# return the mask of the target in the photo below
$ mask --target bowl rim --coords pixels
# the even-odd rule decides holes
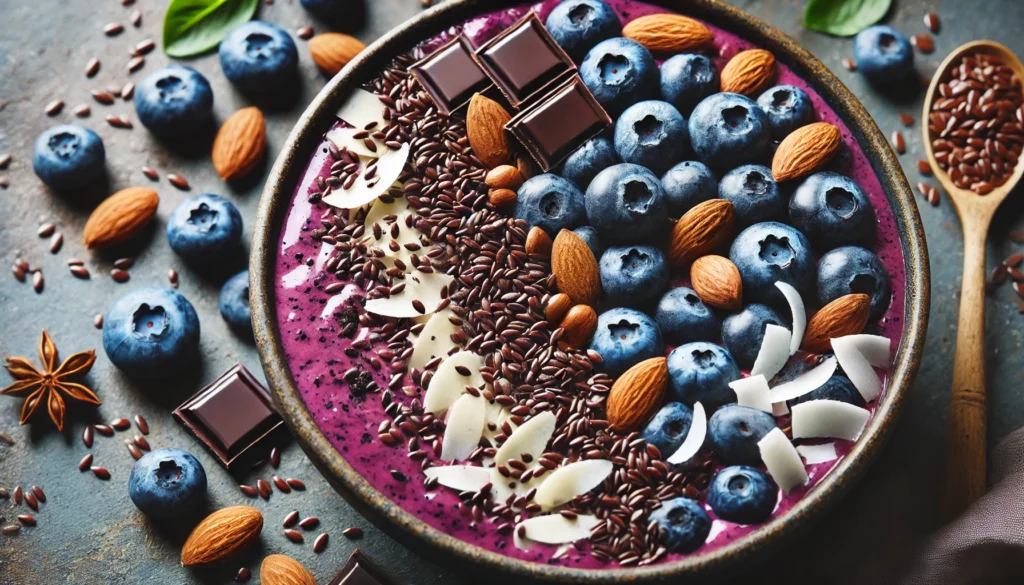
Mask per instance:
[[[350,89],[379,70],[400,51],[408,51],[423,40],[482,13],[513,6],[538,4],[519,0],[450,0],[409,20],[378,39],[325,85],[297,121],[271,170],[260,201],[250,257],[250,280],[254,333],[264,371],[274,399],[288,427],[321,473],[351,504],[389,534],[418,552],[440,553],[447,559],[471,563],[473,567],[534,579],[565,582],[626,583],[661,581],[684,575],[704,577],[737,569],[741,561],[759,558],[803,528],[844,495],[869,466],[892,431],[921,360],[930,301],[928,257],[924,233],[914,196],[893,150],[874,121],[853,94],[823,64],[792,39],[752,15],[717,0],[645,0],[651,4],[705,20],[770,51],[816,89],[859,142],[883,188],[898,227],[906,277],[903,333],[886,391],[861,437],[832,471],[790,509],[747,536],[708,553],[654,566],[604,569],[582,569],[514,559],[455,538],[423,522],[375,489],[345,461],[320,431],[296,389],[283,355],[274,302],[274,275],[280,227],[311,153]]]

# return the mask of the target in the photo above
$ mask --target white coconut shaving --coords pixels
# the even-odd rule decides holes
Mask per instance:
[[[792,406],[792,434],[794,439],[807,438],[835,438],[855,441],[861,434],[870,416],[870,411],[844,402],[829,400],[814,400]]]
[[[799,292],[791,285],[782,281],[778,281],[774,284],[782,293],[785,297],[790,307],[792,319],[792,332],[790,346],[790,355],[795,354],[799,349],[805,333],[807,321],[805,305]]]
[[[668,457],[667,462],[675,464],[686,462],[698,453],[705,441],[707,429],[707,417],[703,406],[699,401],[694,403],[692,422],[687,435],[680,447],[672,454]]]
[[[767,324],[761,346],[751,371],[751,376],[762,375],[768,380],[772,379],[785,365],[790,356],[791,332],[787,329],[774,324]]]
[[[757,409],[765,412],[772,413],[772,406],[771,395],[768,383],[763,375],[757,375],[734,381],[728,384],[736,393],[738,405]]]

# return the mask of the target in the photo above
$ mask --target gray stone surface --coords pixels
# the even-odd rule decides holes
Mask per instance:
[[[104,312],[114,298],[138,285],[165,285],[170,267],[181,273],[181,291],[194,303],[202,319],[203,365],[170,382],[134,383],[112,368],[101,349],[89,381],[104,401],[94,422],[142,413],[149,419],[154,447],[184,447],[199,456],[210,474],[210,508],[250,502],[265,513],[266,523],[260,546],[222,571],[185,571],[177,563],[184,532],[147,522],[128,501],[126,483],[132,462],[122,442],[127,432],[110,439],[98,437],[93,452],[114,477],[106,483],[76,469],[86,451],[79,438],[91,411],[71,415],[63,435],[44,422],[18,427],[19,401],[0,397],[0,427],[18,440],[13,447],[0,442],[0,487],[41,484],[50,498],[37,515],[40,525],[15,537],[0,536],[0,585],[50,583],[224,583],[243,565],[254,568],[265,553],[282,552],[304,561],[320,582],[326,582],[357,544],[384,563],[399,583],[473,583],[461,567],[439,567],[405,549],[365,520],[323,481],[295,444],[286,444],[280,471],[268,465],[228,475],[172,421],[168,411],[237,360],[259,372],[255,347],[232,334],[217,314],[218,285],[246,264],[243,252],[230,262],[234,269],[208,276],[188,268],[171,253],[162,232],[167,214],[187,195],[166,183],[167,172],[181,173],[191,181],[193,194],[211,190],[232,197],[251,227],[266,167],[245,185],[226,187],[212,171],[206,147],[179,153],[158,144],[137,122],[134,130],[114,129],[103,121],[107,113],[136,118],[130,101],[105,107],[91,100],[89,90],[123,86],[169,63],[159,50],[150,54],[142,71],[127,74],[128,47],[145,38],[159,39],[164,2],[144,0],[126,8],[116,1],[0,0],[0,151],[14,154],[10,167],[0,173],[11,185],[0,191],[0,254],[6,266],[18,255],[43,268],[46,284],[41,295],[9,276],[0,276],[0,353],[34,356],[41,328],[49,330],[64,354],[100,346],[100,332],[92,328],[93,315]],[[860,583],[866,571],[899,557],[932,526],[941,468],[962,256],[959,225],[952,207],[945,198],[939,208],[921,207],[932,260],[932,311],[926,354],[909,402],[891,443],[853,493],[777,560],[755,570],[793,582]],[[935,54],[917,55],[918,71],[927,78],[948,51],[968,40],[991,37],[1024,54],[1024,4],[1016,0],[898,0],[887,20],[908,33],[923,32],[922,15],[936,9],[943,23]],[[903,128],[896,117],[905,111],[919,121],[923,91],[903,100],[882,96],[838,63],[851,52],[851,42],[802,30],[800,23],[804,0],[750,0],[735,3],[790,34],[820,58],[861,98],[885,134],[899,128],[907,138],[908,152],[902,158],[911,183],[919,181],[914,162],[922,156],[919,127]],[[108,275],[117,254],[88,253],[81,242],[82,227],[92,203],[110,191],[133,185],[153,186],[162,196],[157,221],[147,238],[122,253],[137,256],[129,284],[115,284]],[[109,187],[57,196],[42,186],[30,169],[32,140],[51,123],[77,121],[101,134],[108,152]],[[987,347],[990,385],[990,438],[994,441],[1024,423],[1024,386],[1021,371],[1021,322],[1008,286],[989,299]],[[419,0],[366,0],[366,18],[352,18],[349,30],[367,42],[421,11]],[[275,158],[286,134],[323,82],[299,39],[303,80],[298,103],[285,111],[268,112],[269,160]],[[188,62],[208,76],[214,86],[216,118],[223,120],[247,101],[229,87],[213,54]],[[307,492],[273,495],[269,502],[247,500],[234,486],[276,474],[305,480]],[[1010,201],[998,219],[988,251],[991,264],[1022,248],[1006,239],[1007,231],[1022,227],[1019,201]],[[327,30],[301,10],[297,0],[278,0],[260,7],[259,16],[291,31],[306,24]],[[323,522],[302,547],[288,542],[280,532],[280,521],[294,508]],[[52,256],[35,231],[42,221],[55,221],[65,236],[64,249]],[[72,256],[84,259],[94,275],[88,282],[71,277],[65,263]],[[331,533],[331,546],[320,556],[312,552],[311,540],[322,530]],[[103,66],[95,78],[87,79],[82,70],[91,56],[100,57]],[[65,110],[51,119],[42,113],[45,103],[63,98]],[[126,31],[110,39],[101,34],[104,23],[123,22]],[[0,499],[0,516],[8,522],[24,511]],[[367,536],[355,543],[340,534],[350,525],[364,528]],[[159,169],[162,179],[152,185],[139,171],[143,164]],[[78,121],[70,112],[80,102],[91,106],[92,116]],[[128,14],[137,7],[144,14],[141,28],[131,27]]]

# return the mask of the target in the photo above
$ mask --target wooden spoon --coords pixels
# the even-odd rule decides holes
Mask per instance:
[[[942,503],[942,513],[946,520],[952,519],[983,494],[986,487],[986,385],[984,353],[986,264],[985,243],[991,220],[998,207],[1018,183],[1024,171],[1024,160],[1018,163],[1008,181],[985,196],[957,187],[937,164],[932,147],[928,119],[932,102],[941,98],[937,88],[951,77],[953,62],[968,53],[982,53],[997,57],[1024,80],[1024,65],[1007,47],[993,41],[976,41],[960,46],[943,61],[932,80],[924,104],[921,124],[927,157],[935,176],[949,195],[963,225],[964,253],[961,299],[953,373],[947,468]]]

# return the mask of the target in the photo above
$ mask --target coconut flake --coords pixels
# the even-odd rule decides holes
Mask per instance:
[[[762,375],[768,380],[775,376],[785,365],[790,355],[789,351],[791,338],[791,334],[788,329],[769,323],[766,328],[761,347],[751,371],[751,376]]]
[[[838,458],[838,456],[834,442],[828,443],[814,445],[801,445],[796,447],[797,452],[802,456],[808,465],[818,464],[832,461]]]
[[[416,216],[410,207],[408,200],[404,197],[399,197],[389,203],[379,200],[375,201],[364,219],[365,242],[380,249],[386,254],[379,259],[389,268],[396,266],[397,259],[405,266],[404,272],[409,273],[413,270],[411,258],[415,252],[407,248],[406,244],[421,244],[422,233],[417,229],[406,225],[407,218],[412,217],[414,221]],[[397,237],[391,237],[390,223],[386,222],[384,218],[393,214],[399,227]],[[382,230],[381,239],[375,239],[373,233],[373,224],[378,224]],[[400,247],[397,251],[391,249],[392,241]]]
[[[536,458],[543,453],[555,429],[556,417],[550,411],[544,411],[527,420],[510,435],[498,450],[494,457],[496,465],[503,465],[512,459],[520,459],[523,454],[528,454]]]
[[[856,334],[843,337],[837,339],[843,339],[857,348],[858,350],[871,365],[877,367],[888,367],[891,363],[891,341],[888,337],[868,334]]]
[[[440,458],[446,461],[460,460],[468,458],[479,444],[485,421],[485,415],[486,401],[481,397],[468,394],[462,394],[449,409],[445,432],[442,442],[442,450]]]
[[[569,519],[559,514],[551,514],[527,519],[516,526],[517,533],[521,526],[524,531],[523,539],[546,544],[562,544],[574,542],[578,540],[589,538],[591,529],[601,521],[597,517],[590,515],[579,515],[574,519]]]
[[[788,406],[785,402],[781,402],[777,403],[772,403],[772,412],[773,416],[778,417],[784,416],[790,413]]]
[[[785,297],[791,310],[792,320],[792,332],[790,344],[790,355],[795,354],[799,350],[806,328],[807,321],[805,305],[800,294],[792,285],[782,281],[778,281],[774,284],[782,293]]]
[[[857,343],[849,336],[830,340],[836,358],[847,376],[867,403],[876,399],[882,393],[882,383],[870,362],[861,351]]]
[[[745,378],[729,383],[729,386],[735,391],[738,405],[758,409],[770,413],[772,412],[772,402],[768,383],[764,376],[760,375]]]
[[[550,473],[545,481],[538,487],[533,501],[541,506],[543,510],[549,510],[566,503],[578,496],[586,493],[598,486],[610,475],[614,467],[610,461],[598,459],[578,461],[561,467]]]
[[[345,127],[336,127],[329,131],[326,136],[339,150],[347,150],[357,155],[362,158],[376,158],[378,155],[386,150],[386,146],[376,139],[370,138],[377,146],[376,152],[368,148],[363,138],[355,138],[356,133],[365,132],[361,128]]]
[[[808,482],[808,477],[802,461],[798,453],[783,431],[776,427],[764,436],[757,444],[763,461],[769,473],[781,489],[787,493],[797,487],[804,485]]]
[[[376,94],[360,89],[354,89],[336,113],[337,117],[353,127],[361,129],[374,122],[382,127],[387,124],[383,117],[385,107]]]
[[[704,443],[707,429],[707,420],[705,411],[703,406],[700,401],[694,403],[692,422],[687,435],[680,447],[667,459],[667,462],[675,464],[682,463],[690,459],[699,452]]]
[[[405,287],[402,291],[387,298],[370,299],[366,301],[365,308],[368,312],[387,317],[400,318],[413,318],[434,312],[442,301],[442,291],[449,286],[454,279],[449,275],[438,272],[425,273],[417,272],[409,275],[403,280]],[[422,312],[417,309],[412,301],[419,301],[424,308]]]
[[[805,438],[836,438],[854,441],[859,437],[870,416],[870,411],[844,402],[829,400],[814,400],[795,405],[792,409],[792,433],[794,439]]]
[[[428,479],[436,478],[439,484],[458,491],[478,491],[491,481],[491,475],[488,469],[476,466],[451,465],[430,467],[423,471]]]
[[[831,378],[837,367],[837,360],[833,357],[829,357],[816,367],[802,374],[789,382],[777,386],[771,389],[771,402],[776,403],[784,402],[804,395],[822,386]]]
[[[484,365],[484,359],[480,356],[468,351],[460,351],[450,356],[441,362],[431,379],[423,399],[423,407],[425,412],[436,414],[443,412],[452,406],[460,396],[464,394],[466,385],[482,387],[484,383],[480,370]],[[470,376],[464,376],[457,371],[457,367],[464,367],[470,370]]]
[[[451,339],[452,334],[456,333],[458,329],[449,319],[453,314],[450,310],[447,309],[431,314],[413,344],[413,351],[407,364],[410,370],[415,368],[423,369],[428,362],[436,357],[448,355],[451,350],[457,346]]]
[[[323,202],[335,207],[346,209],[354,209],[374,201],[381,195],[387,192],[398,179],[408,159],[410,148],[408,144],[403,144],[399,150],[387,150],[377,160],[375,177],[368,182],[363,175],[359,176],[349,189],[338,188],[334,190],[327,196],[323,198]]]

